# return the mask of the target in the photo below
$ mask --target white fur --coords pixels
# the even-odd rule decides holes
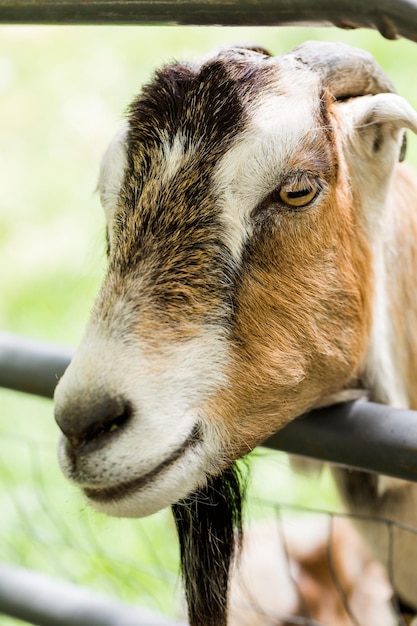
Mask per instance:
[[[396,341],[389,310],[389,294],[387,290],[387,283],[386,270],[382,251],[376,249],[374,263],[375,279],[375,292],[373,310],[373,324],[369,349],[365,365],[366,375],[373,388],[373,398],[396,408],[409,408],[409,403],[407,391],[403,374],[401,350]]]
[[[186,155],[185,144],[185,139],[179,132],[172,141],[165,141],[162,145],[162,165],[160,175],[167,182],[175,175],[183,163]],[[188,157],[190,153],[191,148],[188,149]]]
[[[129,425],[99,449],[81,456],[77,463],[76,476],[72,471],[70,462],[65,453],[64,440],[60,449],[60,463],[65,474],[83,487],[105,488],[132,481],[156,468],[187,440],[196,424],[202,420],[201,409],[210,396],[216,393],[224,383],[228,359],[226,344],[217,330],[205,329],[199,337],[183,342],[166,346],[157,351],[151,349],[138,339],[130,338],[129,345],[118,343],[111,329],[90,328],[65,375],[65,381],[56,388],[55,399],[58,406],[70,403],[74,393],[85,401],[105,394],[126,399],[134,408],[134,415]],[[93,506],[110,514],[136,517],[150,514],[163,507],[169,502],[182,498],[204,482],[207,471],[212,469],[213,459],[221,456],[222,445],[214,428],[209,427],[206,420],[203,429],[203,441],[191,448],[176,462],[162,473],[160,477],[130,497],[104,504],[92,501]]]

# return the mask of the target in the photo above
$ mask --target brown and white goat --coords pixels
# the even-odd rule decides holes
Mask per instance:
[[[271,57],[263,48],[238,46],[221,50],[198,64],[173,64],[163,68],[132,103],[126,123],[111,144],[103,160],[100,189],[107,220],[109,268],[79,349],[56,390],[56,418],[64,434],[59,454],[63,472],[82,489],[92,506],[111,515],[139,517],[174,503],[185,565],[192,626],[226,624],[227,567],[233,550],[233,520],[239,527],[240,495],[232,463],[298,415],[350,389],[365,388],[372,399],[399,407],[416,407],[417,324],[417,186],[409,169],[399,162],[405,127],[417,132],[417,115],[405,100],[394,93],[390,82],[369,55],[344,45],[309,42],[280,57]],[[403,483],[343,472],[338,482],[353,508],[414,524],[417,520],[417,488]],[[395,530],[394,571],[398,594],[417,609],[417,538]],[[387,554],[387,537],[372,527],[368,535],[381,559]],[[198,556],[191,552],[206,541]]]

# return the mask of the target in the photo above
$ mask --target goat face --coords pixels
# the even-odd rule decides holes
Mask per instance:
[[[175,64],[162,69],[131,105],[127,122],[110,146],[101,165],[100,189],[107,220],[109,248],[109,268],[81,345],[56,390],[56,418],[64,434],[60,447],[60,460],[64,473],[81,487],[93,506],[113,515],[143,516],[185,497],[234,460],[326,396],[353,383],[365,356],[370,331],[373,272],[367,220],[363,214],[369,182],[381,166],[378,158],[367,166],[368,178],[357,189],[349,177],[349,156],[358,140],[355,104],[338,102],[337,98],[389,90],[385,85],[359,93],[334,94],[330,78],[306,62],[304,48],[275,59],[256,48],[225,49],[196,66]],[[384,156],[388,178],[398,156],[401,132],[391,128]],[[367,136],[360,139],[363,154],[376,151],[375,142]],[[334,68],[339,80],[344,71]],[[377,114],[371,125],[378,126]]]

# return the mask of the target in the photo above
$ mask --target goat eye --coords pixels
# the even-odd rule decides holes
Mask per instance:
[[[305,207],[315,199],[319,192],[319,186],[317,182],[311,179],[307,179],[303,177],[298,180],[287,182],[279,188],[273,193],[273,199],[287,206],[296,208],[301,207]]]

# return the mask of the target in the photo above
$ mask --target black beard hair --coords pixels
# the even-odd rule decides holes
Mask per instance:
[[[229,571],[237,549],[241,548],[243,536],[242,523],[242,506],[245,487],[242,483],[240,470],[234,465],[218,475],[209,478],[206,485],[185,499],[173,505],[172,509],[179,537],[181,565],[187,603],[190,626],[227,626],[228,594]]]

